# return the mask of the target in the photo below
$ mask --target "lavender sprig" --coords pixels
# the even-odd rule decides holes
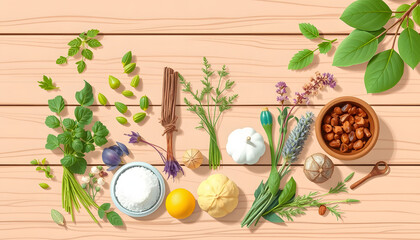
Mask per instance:
[[[313,122],[314,113],[308,111],[305,115],[300,118],[298,122],[296,127],[292,130],[288,137],[283,150],[282,155],[285,160],[286,161],[291,163],[296,161],[303,148],[305,141],[310,133],[310,127]]]

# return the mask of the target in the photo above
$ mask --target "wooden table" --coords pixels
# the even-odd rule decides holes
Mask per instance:
[[[347,68],[332,67],[333,52],[315,57],[314,64],[302,71],[287,71],[288,60],[300,49],[314,47],[316,42],[305,39],[299,32],[298,23],[311,22],[321,30],[324,35],[341,42],[351,30],[338,17],[351,0],[295,1],[216,0],[212,1],[79,1],[17,1],[1,0],[0,33],[0,130],[0,232],[3,239],[420,239],[420,176],[419,139],[420,99],[419,68],[412,70],[407,67],[400,83],[393,89],[381,94],[366,94],[363,82],[365,64]],[[222,167],[217,171],[210,171],[207,164],[194,171],[185,168],[185,177],[167,181],[168,191],[181,187],[190,190],[195,196],[199,183],[212,173],[223,173],[237,183],[240,189],[239,205],[233,213],[221,219],[214,219],[197,207],[191,217],[181,221],[170,217],[162,205],[153,215],[140,219],[123,216],[125,227],[114,228],[108,223],[94,224],[84,210],[77,214],[77,223],[70,222],[70,216],[65,214],[67,223],[65,228],[57,226],[50,218],[51,207],[64,213],[61,207],[61,183],[62,169],[59,164],[60,154],[44,149],[46,135],[55,132],[44,125],[44,118],[50,114],[46,101],[60,94],[65,98],[68,106],[66,112],[70,117],[76,103],[74,93],[82,88],[84,78],[93,85],[95,94],[102,91],[112,103],[119,100],[128,103],[131,114],[137,112],[139,97],[146,94],[150,97],[152,106],[144,124],[123,126],[114,121],[117,114],[114,107],[93,106],[94,115],[110,129],[110,142],[128,142],[123,133],[138,131],[149,141],[165,146],[165,139],[161,135],[163,130],[159,123],[163,67],[169,66],[180,72],[197,88],[202,77],[201,65],[205,55],[216,70],[226,63],[235,83],[234,92],[240,95],[233,108],[224,115],[218,130],[218,135],[223,157]],[[319,216],[316,209],[308,211],[307,215],[283,224],[273,224],[262,220],[257,228],[241,229],[239,224],[253,200],[253,192],[261,180],[267,179],[269,171],[269,157],[266,153],[257,165],[251,166],[236,165],[227,154],[225,148],[228,134],[236,128],[250,126],[263,133],[259,120],[260,109],[266,105],[276,114],[275,82],[286,81],[294,93],[317,71],[334,73],[338,82],[337,90],[324,91],[307,107],[300,108],[298,115],[307,111],[318,113],[323,104],[339,96],[348,95],[359,97],[371,104],[379,116],[381,127],[378,143],[369,155],[354,161],[333,160],[337,166],[332,179],[323,184],[312,183],[303,176],[302,162],[310,153],[323,152],[312,133],[299,160],[293,167],[292,173],[298,184],[298,195],[312,191],[325,191],[352,172],[356,172],[353,181],[367,174],[376,162],[382,160],[389,163],[391,170],[388,176],[373,179],[354,191],[336,197],[361,199],[360,204],[342,205],[343,219],[338,221],[331,215]],[[100,29],[103,47],[94,51],[94,60],[88,61],[85,73],[77,74],[74,59],[66,66],[55,65],[55,59],[67,52],[67,43],[79,33],[94,28]],[[209,138],[207,134],[193,128],[199,122],[196,116],[187,111],[182,99],[186,95],[182,93],[178,100],[179,128],[175,141],[176,155],[179,160],[186,149],[198,148],[207,156]],[[126,87],[130,79],[121,72],[121,56],[130,49],[134,53],[142,81],[134,99],[127,99],[108,87],[108,74],[120,78]],[[150,148],[142,145],[130,146],[131,154],[125,161],[144,161],[163,169],[160,159]],[[51,163],[55,177],[51,182],[28,163],[33,159],[45,158]],[[44,74],[51,77],[61,88],[57,91],[47,92],[36,86]],[[99,150],[88,155],[89,166],[102,164]],[[111,202],[108,183],[100,194],[98,202]],[[45,191],[38,186],[38,182],[47,182],[52,187]],[[401,3],[397,1],[387,1],[393,10]],[[392,37],[387,37],[384,44],[390,46]]]

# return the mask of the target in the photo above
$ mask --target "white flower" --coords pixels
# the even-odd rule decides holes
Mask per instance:
[[[83,176],[81,180],[83,183],[89,183],[90,181],[90,177],[88,176]]]
[[[94,174],[97,174],[101,171],[95,166],[91,168],[90,172]]]
[[[105,180],[102,178],[98,178],[97,180],[97,184],[101,186],[103,186],[105,184]]]

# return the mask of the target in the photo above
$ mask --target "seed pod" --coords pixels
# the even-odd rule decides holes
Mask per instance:
[[[146,95],[142,97],[141,96],[140,103],[140,108],[145,111],[148,109],[149,105],[149,100],[147,96]]]
[[[130,63],[125,66],[124,67],[124,73],[127,73],[128,74],[132,72],[136,67],[136,63]]]
[[[115,105],[118,111],[123,114],[127,112],[127,106],[124,104],[120,102],[115,102]]]
[[[120,84],[120,81],[116,78],[110,75],[109,76],[109,84],[112,89],[116,89],[119,88]]]
[[[320,215],[324,215],[325,214],[327,209],[325,205],[321,205],[319,208],[319,213]]]
[[[107,99],[103,94],[99,93],[98,96],[98,100],[101,105],[105,106],[107,103]]]
[[[132,97],[134,95],[132,91],[128,90],[125,90],[121,93],[126,97]]]
[[[119,116],[121,117],[116,117],[116,119],[120,124],[124,124],[123,125],[127,123],[127,119],[124,117],[123,117]]]
[[[139,85],[140,80],[139,75],[136,75],[136,77],[135,75],[131,81],[130,85],[135,88]]]
[[[132,52],[130,51],[128,52],[123,56],[122,61],[123,67],[124,67],[131,62],[132,58]]]
[[[138,123],[142,121],[146,116],[146,113],[138,113],[134,115],[133,118],[134,122]]]

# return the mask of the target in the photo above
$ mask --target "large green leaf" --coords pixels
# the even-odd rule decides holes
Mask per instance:
[[[67,155],[65,156],[60,160],[61,164],[65,167],[69,167],[76,163],[76,157],[72,155]]]
[[[420,6],[416,6],[412,13],[413,20],[418,24],[416,25],[419,25],[420,27]]]
[[[317,28],[313,25],[309,23],[300,23],[299,26],[299,28],[301,32],[306,38],[310,39],[314,39],[318,37],[319,37],[319,32]]]
[[[333,62],[333,66],[345,67],[358,64],[363,63],[370,60],[374,55],[377,49],[378,45],[378,40],[373,34],[363,31],[354,31],[345,39],[342,42],[339,46],[334,56]]]
[[[417,66],[420,61],[420,35],[414,30],[410,28],[406,28],[406,29],[402,31],[399,37],[398,42],[398,47],[401,57],[404,61],[406,63],[413,69]]]
[[[289,70],[298,70],[303,68],[307,66],[311,63],[312,63],[314,56],[313,51],[312,51],[308,49],[304,49],[295,54],[290,61],[288,67]]]
[[[280,206],[287,203],[290,200],[295,196],[296,190],[296,183],[293,177],[291,177],[291,179],[287,182],[280,195],[278,199],[278,205]]]
[[[392,11],[386,3],[381,0],[357,0],[348,6],[343,13],[340,18],[344,22],[350,26],[359,29],[369,31],[374,31],[384,26],[388,21],[392,15]]]
[[[385,91],[393,87],[398,83],[402,76],[404,71],[404,63],[399,54],[392,49],[380,53],[376,55],[372,58],[367,66],[364,78],[365,86],[368,93],[377,93]]]
[[[51,115],[46,118],[45,123],[49,128],[54,128],[52,129],[60,127],[60,120],[55,116]]]
[[[74,164],[67,168],[71,171],[70,172],[78,174],[84,174],[86,170],[87,164],[86,160],[83,158],[79,157],[75,157],[75,161]]]
[[[284,220],[278,216],[275,212],[272,212],[266,215],[263,215],[263,218],[268,221],[274,223],[280,223],[284,222]]]
[[[362,31],[367,32],[375,36],[377,36],[384,32],[386,29],[383,27],[375,31],[366,31],[358,29],[356,29],[352,32],[357,32]],[[379,43],[385,38],[386,34],[381,35],[378,39],[378,43]]]

